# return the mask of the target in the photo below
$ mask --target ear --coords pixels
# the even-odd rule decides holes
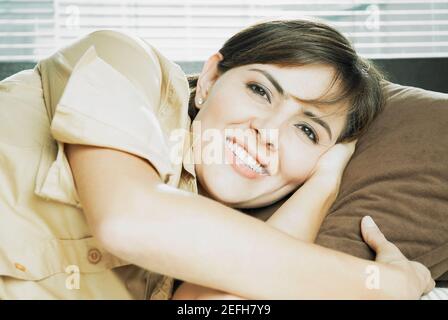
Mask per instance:
[[[201,72],[198,79],[196,90],[196,95],[195,100],[197,109],[201,108],[201,104],[198,103],[199,99],[205,101],[212,86],[219,76],[218,65],[221,60],[223,60],[223,57],[221,53],[217,52],[210,57],[204,64]]]

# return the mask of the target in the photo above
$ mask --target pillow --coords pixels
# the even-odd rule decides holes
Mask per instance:
[[[448,279],[448,95],[416,88],[385,82],[384,88],[387,98],[387,102],[384,111],[378,116],[364,135],[358,139],[356,150],[346,168],[341,183],[339,194],[323,223],[316,239],[317,244],[348,253],[361,258],[373,260],[375,255],[362,239],[360,231],[360,221],[363,216],[370,214],[387,238],[396,245],[408,259],[419,261],[429,268],[434,279]]]

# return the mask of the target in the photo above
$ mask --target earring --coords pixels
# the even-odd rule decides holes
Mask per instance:
[[[198,98],[198,104],[201,105],[204,103],[204,102],[203,98]]]

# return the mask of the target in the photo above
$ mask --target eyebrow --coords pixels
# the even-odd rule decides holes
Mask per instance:
[[[268,72],[264,70],[255,68],[253,68],[248,70],[258,72],[264,75],[271,83],[279,93],[280,95],[284,97],[285,95],[285,91],[281,86],[277,80]],[[304,114],[308,117],[313,121],[321,126],[325,129],[328,134],[330,138],[331,141],[332,137],[332,133],[328,123],[318,117],[317,115],[310,111],[304,111]],[[297,100],[301,100],[300,99],[291,95],[289,96],[291,96]]]

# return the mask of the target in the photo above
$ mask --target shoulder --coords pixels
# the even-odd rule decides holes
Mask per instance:
[[[151,94],[152,105],[157,105],[159,101],[154,98],[155,94],[152,91],[161,89],[164,75],[169,73],[165,64],[161,63],[161,59],[160,55],[153,46],[133,34],[112,30],[98,30],[82,36],[60,48],[50,56],[39,61],[37,67],[41,76],[43,89],[50,115],[52,115],[64,91],[69,79],[72,75],[78,64],[89,51],[93,48],[97,58],[104,62],[131,82],[136,89],[146,95]]]
[[[82,55],[77,52],[78,48],[84,53],[90,46],[94,46],[98,56],[123,74],[140,77],[144,74],[146,76],[150,74],[157,77],[159,81],[175,82],[173,78],[180,78],[182,82],[186,82],[186,75],[179,66],[168,58],[152,43],[132,33],[128,32],[113,30],[97,30],[86,35],[73,44],[71,47],[67,47],[68,51],[73,51],[74,56],[79,57]]]
[[[99,58],[100,58],[123,74],[128,75],[143,74],[143,72],[147,72],[160,78],[164,70],[161,69],[167,68],[166,59],[155,47],[146,41],[132,33],[114,30],[98,30],[82,36],[62,47],[57,49],[53,54],[39,61],[38,66],[40,72],[54,77],[54,72],[59,77],[68,78],[78,62],[89,49],[93,46]]]
[[[152,60],[158,60],[159,53],[155,47],[141,38],[131,33],[122,31],[112,30],[97,30],[80,38],[79,42],[84,42],[91,45],[94,45],[98,51],[109,49],[110,50],[118,50],[118,52],[128,52],[128,50],[135,50],[134,54],[144,55]]]
[[[130,73],[134,70],[139,73],[150,68],[152,73],[156,72],[157,74],[161,73],[160,53],[153,46],[137,36],[127,32],[112,30],[98,30],[87,34],[79,38],[58,50],[54,55],[47,59],[54,60],[62,59],[65,66],[72,69],[87,50],[93,46],[98,56],[122,73]]]

